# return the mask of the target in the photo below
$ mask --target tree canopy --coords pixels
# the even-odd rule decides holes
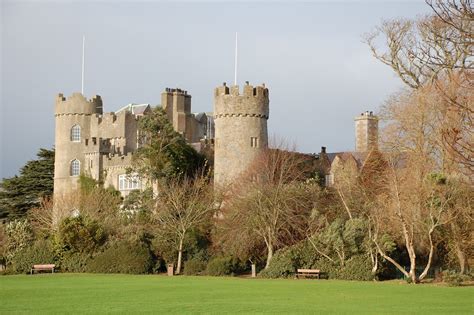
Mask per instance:
[[[33,207],[39,206],[42,198],[46,198],[51,196],[53,192],[54,166],[54,149],[50,150],[41,148],[37,154],[38,159],[29,161],[20,169],[20,174],[10,178],[4,178],[0,184],[0,220],[9,220],[24,217],[29,209]]]
[[[143,117],[139,123],[140,141],[143,146],[138,149],[135,154],[133,160],[133,169],[151,180],[168,180],[176,178],[182,178],[186,176],[194,176],[197,170],[203,168],[206,163],[205,157],[197,152],[194,148],[187,144],[185,138],[180,134],[174,130],[172,125],[169,121],[164,110],[160,107],[156,107],[150,114]]]

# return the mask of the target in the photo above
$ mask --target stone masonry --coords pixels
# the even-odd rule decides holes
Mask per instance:
[[[225,83],[215,89],[214,100],[215,138],[214,173],[214,182],[216,186],[222,187],[230,183],[246,170],[258,154],[263,150],[268,147],[268,140],[267,121],[269,117],[269,95],[268,90],[264,85],[253,87],[247,81],[241,94],[239,90],[239,86],[233,86],[229,88]]]
[[[378,117],[374,115],[372,111],[366,111],[359,116],[355,117],[355,127],[356,145],[355,152],[367,152],[373,149],[377,149],[378,145]]]

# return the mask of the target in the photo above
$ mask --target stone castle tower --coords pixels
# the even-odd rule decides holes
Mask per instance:
[[[366,111],[355,118],[355,129],[356,145],[355,152],[367,152],[378,148],[378,117],[374,115],[372,111]]]
[[[81,166],[84,167],[85,163],[85,158],[83,152],[84,138],[90,138],[91,134],[91,118],[97,114],[102,114],[102,101],[100,96],[94,96],[91,100],[87,100],[81,93],[75,93],[67,99],[61,93],[57,96],[55,104],[55,159],[54,182],[54,194],[57,195],[68,193],[77,188],[77,177],[71,175],[81,170]]]
[[[250,164],[261,151],[268,147],[268,140],[267,121],[269,117],[269,97],[268,90],[265,85],[253,87],[247,81],[241,94],[238,86],[227,87],[225,83],[215,89],[214,100],[215,140],[214,182],[216,186],[223,186],[230,183],[246,170]]]

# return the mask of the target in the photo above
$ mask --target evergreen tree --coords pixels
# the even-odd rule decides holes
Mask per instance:
[[[51,196],[53,192],[54,164],[54,149],[52,150],[41,148],[37,154],[38,159],[27,162],[20,170],[20,174],[10,178],[4,178],[0,184],[0,220],[10,220],[24,217],[29,209],[39,205],[42,198]]]
[[[153,108],[152,113],[141,118],[139,124],[140,142],[144,145],[135,152],[133,159],[133,169],[142,175],[152,180],[161,180],[168,181],[176,178],[193,177],[198,170],[206,166],[206,160],[204,156],[197,152],[194,148],[187,144],[185,139],[182,135],[175,131],[172,125],[167,118],[166,113],[161,107]]]

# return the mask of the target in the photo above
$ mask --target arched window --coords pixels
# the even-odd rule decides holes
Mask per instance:
[[[80,161],[76,159],[72,161],[71,160],[70,171],[71,176],[79,176],[80,174]]]
[[[81,140],[81,127],[78,125],[74,125],[71,129],[71,141],[74,142],[80,142]]]

